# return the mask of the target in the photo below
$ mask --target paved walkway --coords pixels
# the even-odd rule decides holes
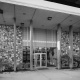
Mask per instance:
[[[53,68],[48,68],[50,69],[40,70],[32,71],[28,71],[14,72],[9,72],[11,73],[7,72],[0,74],[0,80],[80,80],[80,69],[77,69],[73,70],[67,69],[57,70]]]

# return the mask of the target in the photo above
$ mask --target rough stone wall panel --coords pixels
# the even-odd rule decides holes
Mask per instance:
[[[6,64],[10,66],[7,67],[11,67],[13,68],[14,64],[14,27],[12,26],[7,26],[1,25],[0,28],[0,61],[2,59],[3,66],[5,66],[6,68]],[[17,30],[16,43],[16,60],[18,66],[21,62],[22,64],[22,31],[19,26],[18,28],[17,26]]]

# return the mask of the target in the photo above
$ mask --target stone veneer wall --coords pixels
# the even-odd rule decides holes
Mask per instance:
[[[0,60],[3,60],[1,61],[3,65],[7,65],[13,68],[14,64],[14,27],[12,26],[8,26],[0,25]],[[16,42],[16,54],[17,52],[16,57],[17,65],[21,63],[22,63],[22,48],[23,50],[22,43],[22,29],[21,31],[20,27],[17,27],[17,31]]]
[[[2,62],[3,65],[7,64],[8,66],[13,68],[14,64],[14,27],[12,26],[8,26],[0,25],[0,60],[3,60],[1,61],[0,62]],[[17,52],[16,56],[17,66],[21,63],[22,63],[22,57],[23,45],[22,30],[20,27],[17,27],[17,31],[16,42],[16,54]],[[62,55],[65,54],[69,54],[69,33],[65,31],[62,31],[61,40],[61,51]],[[75,32],[74,34],[73,32],[73,49],[75,54],[76,52],[76,54],[80,55],[79,52],[80,47],[79,49],[80,37],[80,33]]]
[[[61,51],[62,55],[67,54],[69,54],[69,32],[65,31],[62,31],[61,38]],[[78,32],[74,32],[73,35],[73,52],[74,50],[73,54],[75,54],[80,55],[79,51],[80,47],[79,48],[80,43],[79,45],[80,41],[80,33]]]

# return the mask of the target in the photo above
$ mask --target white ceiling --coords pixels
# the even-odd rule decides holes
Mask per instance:
[[[15,7],[16,17],[16,22],[17,26],[18,26],[22,25],[19,23],[24,23],[25,28],[26,27],[29,27],[30,23],[30,21],[32,18],[33,16],[33,27],[37,28],[50,29],[56,29],[57,28],[57,24],[59,24],[59,22],[64,30],[68,30],[69,26],[72,25],[73,25],[75,31],[79,31],[80,23],[80,16],[77,16],[63,13],[51,11],[36,9],[32,8],[23,6],[16,5]],[[14,15],[14,5],[5,3],[0,3],[0,9],[2,9],[4,13],[3,12],[3,17],[2,16],[2,14],[0,14],[0,24],[4,24],[4,21],[5,19],[5,21],[6,25],[13,25],[14,23],[13,19]],[[51,21],[47,20],[47,17],[52,17],[52,20]],[[3,19],[4,16],[4,19],[4,20],[3,20]],[[35,11],[35,15],[34,13]]]

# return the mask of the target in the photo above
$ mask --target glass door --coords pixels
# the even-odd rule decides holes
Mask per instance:
[[[46,53],[42,53],[41,56],[41,67],[47,67],[47,57]]]
[[[47,67],[47,57],[46,53],[35,53],[34,56],[34,62],[35,68],[43,68]]]
[[[40,54],[36,53],[34,55],[34,59],[35,63],[34,61],[35,68],[39,68],[40,66]]]

